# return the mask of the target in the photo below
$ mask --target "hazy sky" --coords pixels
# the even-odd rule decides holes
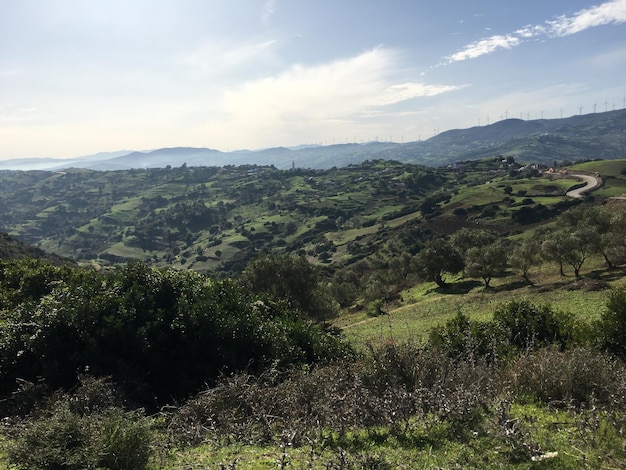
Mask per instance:
[[[42,156],[69,157],[123,149],[136,150],[178,146],[206,147],[229,150],[317,143],[326,144],[373,140],[405,142],[432,137],[436,131],[484,125],[505,118],[555,118],[622,108],[626,105],[626,0],[600,2],[577,0],[386,0],[0,0],[0,159]]]

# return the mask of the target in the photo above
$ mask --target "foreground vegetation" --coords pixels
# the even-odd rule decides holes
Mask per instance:
[[[626,461],[622,429],[626,422],[626,290],[604,290],[601,310],[593,317],[515,298],[514,291],[480,320],[460,312],[428,331],[427,337],[364,343],[359,354],[306,318],[311,315],[294,306],[257,295],[231,281],[214,281],[189,272],[163,271],[135,263],[111,274],[26,259],[3,262],[1,343],[4,425],[1,446],[6,465],[16,468],[341,468],[582,468],[621,467]],[[615,270],[602,270],[608,280]]]

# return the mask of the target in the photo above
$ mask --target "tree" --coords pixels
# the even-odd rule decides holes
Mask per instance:
[[[475,229],[463,228],[455,233],[452,237],[451,240],[452,245],[456,248],[459,253],[464,256],[470,248],[485,246],[494,243],[498,236],[493,232],[481,229]]]
[[[586,244],[585,249],[602,255],[608,267],[613,268],[622,262],[626,253],[626,212],[623,208],[600,206],[579,205],[562,214],[560,220],[563,226],[569,228],[578,238],[582,238]]]
[[[626,211],[620,207],[610,207],[602,206],[600,207],[594,207],[585,212],[583,222],[595,229],[597,236],[592,239],[595,250],[603,256],[608,267],[612,269],[617,265],[623,263],[626,258]]]
[[[420,210],[421,214],[425,217],[432,214],[438,209],[438,205],[436,200],[432,197],[426,197],[422,202],[420,205]]]
[[[337,308],[320,284],[317,269],[303,256],[285,255],[264,255],[255,259],[248,264],[241,277],[242,284],[254,292],[266,294],[276,299],[282,299],[309,316],[318,319],[324,319],[334,316],[337,312]]]
[[[538,263],[541,250],[540,245],[535,238],[527,238],[518,243],[509,251],[508,258],[509,265],[520,274],[520,275],[529,285],[533,286],[534,284],[529,277],[529,270]]]
[[[446,284],[444,277],[445,274],[456,274],[462,271],[464,267],[463,257],[459,253],[449,241],[444,239],[431,239],[416,256],[414,262],[415,268],[420,279],[435,282],[439,288],[444,288]]]
[[[564,265],[564,247],[560,240],[563,236],[563,233],[555,230],[542,233],[541,252],[542,255],[545,260],[555,262],[559,264],[559,272],[562,278],[565,276],[563,265]]]
[[[465,274],[470,277],[478,278],[482,278],[486,287],[490,287],[490,281],[498,273],[506,268],[506,248],[504,244],[501,240],[496,240],[495,242],[487,245],[477,246],[470,248],[467,252],[465,258]]]
[[[473,229],[463,228],[455,233],[452,237],[451,241],[452,245],[463,257],[465,274],[470,277],[475,277],[482,278],[488,288],[493,276],[506,267],[506,250],[502,241],[498,239],[497,235],[493,232],[481,229]]]
[[[542,242],[542,253],[545,258],[559,263],[561,276],[564,276],[563,265],[566,264],[573,268],[576,279],[580,279],[580,272],[583,265],[590,255],[596,251],[598,234],[593,227],[584,225],[577,228],[565,227],[554,231],[548,234],[547,238]]]

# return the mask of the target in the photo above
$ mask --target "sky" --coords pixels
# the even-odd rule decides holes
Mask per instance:
[[[388,0],[0,0],[0,160],[33,157],[76,157],[105,151],[154,149],[165,147],[206,147],[226,151],[309,144],[361,143],[374,140],[401,142],[424,140],[446,130],[492,124],[505,118],[546,119],[626,108],[626,0],[593,1],[575,0]]]

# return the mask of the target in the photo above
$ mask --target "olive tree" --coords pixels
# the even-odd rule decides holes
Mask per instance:
[[[453,275],[462,271],[464,267],[463,258],[454,246],[448,240],[442,239],[431,239],[415,257],[414,262],[415,268],[420,279],[435,282],[438,287],[442,288],[446,286],[444,275],[449,274]]]
[[[530,269],[538,264],[541,251],[540,243],[534,238],[527,238],[515,244],[508,252],[508,264],[531,286],[535,285],[531,279],[530,280],[529,273]]]
[[[507,264],[507,248],[502,240],[498,239],[493,243],[486,245],[472,247],[467,252],[465,258],[465,274],[470,277],[477,278],[482,278],[486,287],[490,287],[490,283],[493,277],[506,268]]]

